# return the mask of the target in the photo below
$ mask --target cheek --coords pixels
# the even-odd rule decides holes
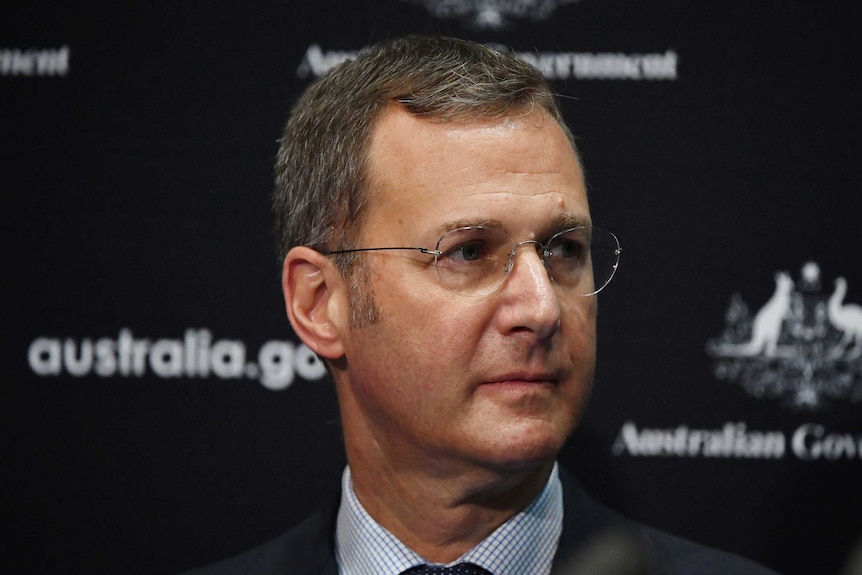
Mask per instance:
[[[441,303],[428,313],[413,317],[412,324],[407,332],[411,334],[410,340],[404,343],[409,346],[413,357],[422,358],[423,369],[428,370],[423,374],[418,374],[420,378],[434,380],[434,375],[448,371],[463,372],[470,360],[476,353],[488,322],[487,313],[482,310],[481,306],[475,305],[464,307],[450,303]]]
[[[489,319],[487,309],[478,302],[430,300],[426,297],[423,302],[415,301],[401,302],[400,309],[410,311],[403,314],[387,315],[385,310],[381,327],[388,331],[390,344],[396,350],[392,360],[401,361],[405,388],[423,395],[429,402],[432,398],[464,393],[468,388],[462,384],[465,379],[469,379],[478,356],[482,355],[480,349]],[[416,403],[420,398],[403,396],[404,401]]]
[[[443,420],[451,415],[451,410],[463,402],[470,388],[463,382],[469,379],[481,334],[475,313],[441,314],[447,308],[443,305],[434,309],[413,307],[414,313],[404,315],[387,313],[387,309],[383,306],[380,321],[373,326],[364,329],[360,347],[353,351],[360,359],[354,363],[352,377],[356,398],[367,418],[375,419],[378,425],[403,430],[401,426],[422,427],[423,422]]]
[[[596,348],[596,326],[597,302],[595,297],[578,299],[562,309],[561,330],[564,340],[572,342],[573,353],[578,356],[594,356]]]
[[[598,307],[598,298],[594,295],[592,296],[576,296],[571,298],[570,309],[573,317],[585,324],[595,325]]]

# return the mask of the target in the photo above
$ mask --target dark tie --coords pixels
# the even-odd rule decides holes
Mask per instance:
[[[461,563],[451,567],[423,565],[411,568],[403,572],[402,575],[491,575],[488,571],[483,568],[471,563]]]

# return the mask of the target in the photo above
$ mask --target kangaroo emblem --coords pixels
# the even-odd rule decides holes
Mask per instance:
[[[738,344],[721,344],[717,346],[717,351],[723,355],[750,357],[761,353],[768,357],[775,356],[783,322],[791,306],[791,295],[793,284],[791,277],[786,272],[776,272],[775,277],[776,286],[774,293],[753,318],[752,335],[749,342]]]

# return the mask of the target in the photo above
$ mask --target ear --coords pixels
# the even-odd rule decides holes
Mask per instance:
[[[282,288],[288,317],[295,332],[312,351],[327,359],[336,359],[344,354],[341,337],[342,313],[345,308],[343,282],[341,276],[327,257],[308,247],[295,247],[289,252],[284,261],[282,273]]]

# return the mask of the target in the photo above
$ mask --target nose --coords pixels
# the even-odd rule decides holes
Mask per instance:
[[[525,331],[531,332],[540,340],[547,339],[559,330],[561,315],[560,303],[555,285],[538,251],[542,244],[534,240],[527,240],[517,244],[509,255],[505,283],[502,293],[503,299],[500,315],[501,326],[506,332]]]

